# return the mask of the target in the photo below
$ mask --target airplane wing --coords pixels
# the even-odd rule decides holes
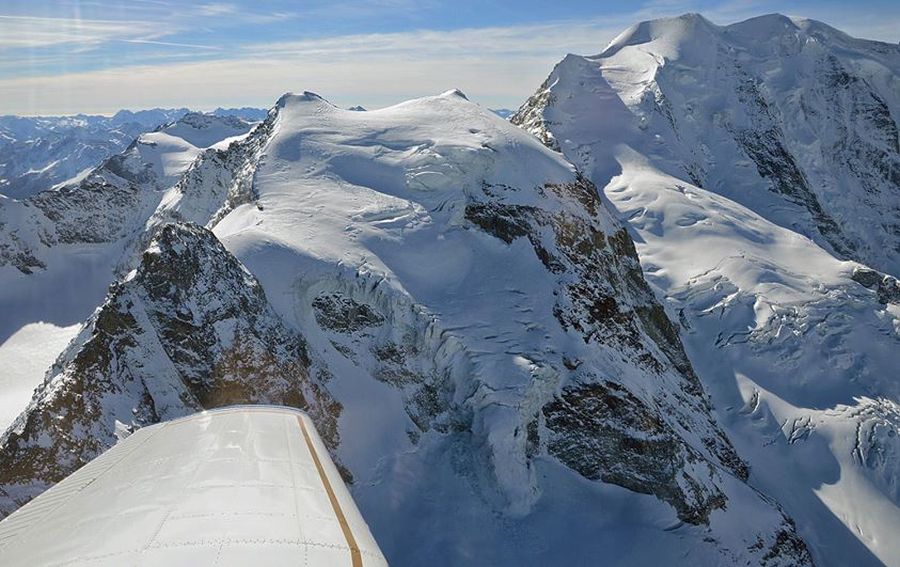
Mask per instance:
[[[0,563],[5,566],[201,566],[375,566],[388,565],[307,414],[292,409],[266,406],[240,406],[205,412],[140,429],[102,455],[0,522]]]

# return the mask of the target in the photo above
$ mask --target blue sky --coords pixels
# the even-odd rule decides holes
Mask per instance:
[[[123,107],[186,106],[202,109],[237,105],[270,106],[282,92],[312,90],[339,104],[376,107],[460,87],[469,97],[489,107],[515,107],[529,95],[565,53],[597,54],[618,32],[637,21],[695,11],[722,25],[764,13],[778,12],[822,20],[857,36],[893,42],[900,40],[900,2],[873,0],[851,3],[835,1],[655,0],[637,2],[516,0],[512,2],[412,0],[254,1],[192,2],[172,0],[0,0],[0,113],[28,114],[109,113]]]

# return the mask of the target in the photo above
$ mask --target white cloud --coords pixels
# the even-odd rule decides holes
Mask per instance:
[[[227,3],[206,3],[208,4],[203,4],[197,7],[197,13],[204,16],[211,16],[226,15],[235,13],[239,10],[235,4]]]
[[[216,46],[212,46],[195,44],[175,42],[160,41],[145,39],[124,39],[120,40],[129,43],[176,47],[183,47],[195,49],[214,50],[221,50],[221,48]]]
[[[588,21],[577,22],[558,22],[539,25],[460,29],[449,31],[420,30],[411,32],[349,35],[320,39],[250,45],[244,49],[249,53],[300,57],[326,54],[330,57],[367,57],[377,55],[401,55],[413,58],[445,58],[459,56],[484,56],[507,55],[513,57],[551,54],[560,58],[568,52],[596,53],[602,50],[608,42],[625,24],[611,25],[609,21]]]

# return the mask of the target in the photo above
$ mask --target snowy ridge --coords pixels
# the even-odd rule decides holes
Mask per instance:
[[[48,248],[60,244],[86,244],[109,243],[143,230],[143,223],[158,206],[163,192],[174,184],[205,148],[225,148],[248,133],[251,128],[250,124],[234,117],[221,118],[189,112],[179,120],[140,136],[122,153],[108,159],[78,183],[43,192],[22,202],[4,198],[0,203],[0,229],[4,234],[3,245],[7,252],[0,257],[0,266],[11,265],[26,274],[44,267]]]
[[[622,33],[599,57],[567,56],[512,119],[564,154],[597,185],[634,235],[644,274],[682,328],[686,349],[737,449],[750,465],[750,483],[778,500],[794,518],[818,565],[895,564],[900,554],[892,536],[900,527],[900,503],[897,498],[896,406],[900,393],[895,377],[900,349],[900,318],[896,279],[860,264],[834,257],[852,256],[896,272],[894,223],[899,187],[894,176],[896,125],[897,46],[857,40],[816,22],[768,16],[721,28],[694,14],[639,24]],[[867,165],[845,152],[848,146],[864,152]],[[831,143],[839,126],[847,147]]]

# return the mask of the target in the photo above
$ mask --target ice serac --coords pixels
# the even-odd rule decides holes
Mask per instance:
[[[900,274],[900,146],[897,123],[900,112],[900,46],[852,38],[822,23],[772,14],[721,28],[696,15],[640,23],[619,35],[599,56],[567,58],[555,72],[561,77],[582,67],[594,69],[647,137],[666,149],[669,172],[742,204],[775,223],[808,236],[840,258],[857,260],[894,275]],[[527,109],[545,105],[538,98],[565,97],[572,84],[551,86],[552,79],[515,119],[553,145],[554,128],[541,128],[541,121]],[[556,120],[552,109],[541,118],[550,125]],[[567,101],[557,109],[561,112],[577,102]],[[567,155],[577,153],[577,147],[568,147]]]
[[[511,120],[574,163],[596,185],[632,233],[646,278],[678,323],[695,370],[710,394],[719,419],[751,469],[750,483],[776,499],[796,521],[818,564],[897,564],[900,553],[892,535],[900,528],[900,502],[897,498],[896,408],[900,393],[895,379],[900,341],[895,224],[900,192],[896,178],[897,46],[853,39],[820,23],[772,15],[725,27],[715,26],[697,14],[641,23],[623,33],[598,57],[566,56]],[[868,261],[871,267],[846,258]]]
[[[270,307],[264,291],[254,277],[205,229],[190,224],[170,224],[161,229],[144,254],[136,271],[111,287],[108,296],[48,374],[29,406],[0,440],[0,507],[6,514],[103,452],[136,428],[211,408],[241,403],[259,403],[285,405],[304,409],[313,417],[324,440],[333,448],[339,439],[335,423],[341,407],[311,375],[309,354],[303,337],[286,327]]]

